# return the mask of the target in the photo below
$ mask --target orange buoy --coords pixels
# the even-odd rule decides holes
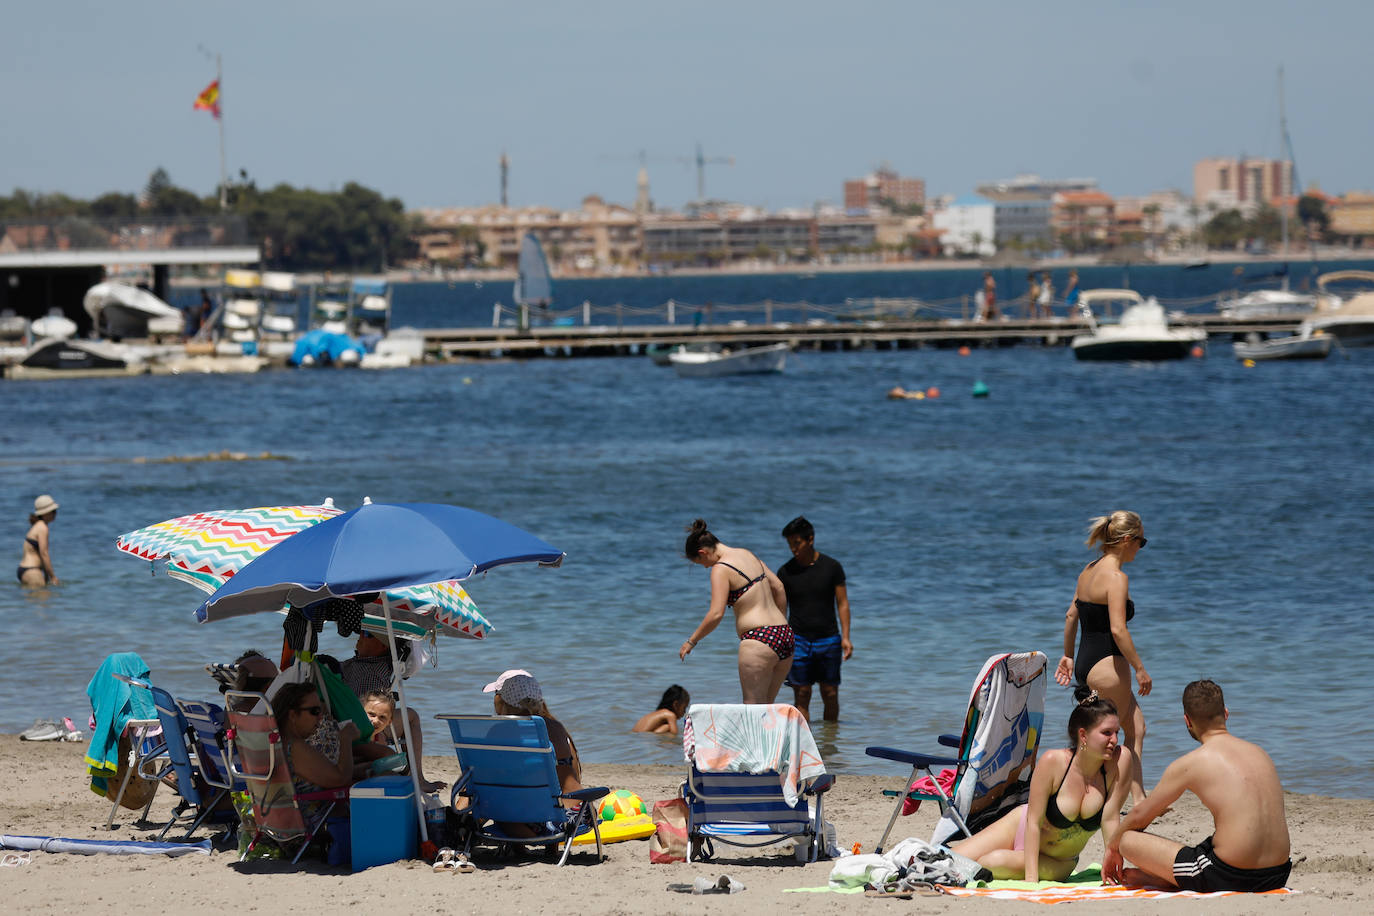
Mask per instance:
[[[963,345],[958,348],[958,355],[965,357],[969,356],[971,352],[970,348],[966,345]]]
[[[932,386],[927,389],[926,394],[927,398],[936,398],[940,397],[940,392],[939,388],[935,386]]]
[[[1205,352],[1202,346],[1198,345],[1193,347],[1191,351],[1191,356],[1195,358],[1200,358],[1204,356]]]

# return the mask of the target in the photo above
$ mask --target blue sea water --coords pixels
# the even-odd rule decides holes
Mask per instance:
[[[735,641],[726,624],[681,663],[675,651],[707,609],[706,574],[681,558],[684,525],[702,515],[725,542],[753,549],[775,566],[788,557],[779,529],[800,512],[817,525],[819,547],[845,564],[854,616],[855,657],[843,667],[841,722],[815,729],[833,770],[903,773],[862,753],[872,742],[933,750],[935,734],[958,730],[973,675],[992,652],[1038,648],[1055,661],[1075,575],[1094,554],[1082,544],[1088,518],[1119,507],[1140,511],[1151,543],[1128,568],[1138,612],[1130,627],[1156,688],[1147,699],[1146,782],[1189,746],[1178,699],[1186,681],[1211,676],[1225,687],[1234,731],[1267,747],[1290,790],[1374,798],[1366,620],[1374,573],[1367,544],[1374,493],[1368,458],[1374,426],[1374,350],[1352,350],[1324,362],[1241,365],[1217,342],[1204,359],[1161,365],[1077,364],[1064,348],[798,353],[783,376],[685,381],[641,358],[451,364],[380,373],[287,371],[245,376],[3,382],[0,416],[5,533],[16,558],[33,496],[46,491],[63,504],[51,538],[61,586],[42,593],[0,587],[7,637],[0,646],[0,731],[17,732],[42,715],[86,716],[86,681],[108,651],[139,651],[161,685],[178,694],[210,697],[214,686],[201,667],[253,646],[275,655],[279,622],[268,614],[198,626],[191,615],[202,594],[113,549],[117,534],[191,511],[304,502],[431,501],[463,504],[522,525],[568,552],[562,569],[502,568],[469,582],[469,591],[498,628],[488,641],[441,641],[437,665],[407,683],[421,714],[489,710],[480,687],[509,666],[532,670],[589,761],[681,763],[674,741],[626,733],[671,682],[686,685],[696,701],[736,701]],[[1062,742],[1069,691],[1049,686],[1046,743]],[[282,461],[159,462],[224,449],[286,456]],[[891,385],[942,389],[937,400],[889,402],[882,395]],[[322,650],[346,657],[352,644],[326,629]],[[986,401],[969,396],[979,379],[992,391]]]

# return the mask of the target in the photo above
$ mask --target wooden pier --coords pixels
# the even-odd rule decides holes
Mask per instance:
[[[505,357],[526,358],[547,356],[568,357],[619,356],[641,354],[650,346],[710,343],[726,346],[755,346],[787,342],[794,350],[832,350],[981,347],[1001,347],[1019,345],[1066,346],[1074,336],[1089,330],[1086,321],[1052,318],[977,322],[958,320],[882,320],[846,322],[818,321],[796,324],[783,323],[707,325],[537,326],[522,330],[514,327],[423,329],[425,351],[445,359]],[[1302,317],[1277,316],[1263,319],[1232,319],[1209,313],[1170,318],[1170,326],[1203,328],[1210,337],[1295,331]]]

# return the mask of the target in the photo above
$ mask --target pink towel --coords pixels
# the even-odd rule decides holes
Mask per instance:
[[[909,788],[910,791],[931,795],[938,795],[935,782],[928,776],[923,776],[914,781]],[[944,768],[937,775],[939,786],[947,797],[952,793],[956,772],[953,768]],[[902,814],[907,815],[913,814],[919,809],[920,800],[907,798],[903,801]]]

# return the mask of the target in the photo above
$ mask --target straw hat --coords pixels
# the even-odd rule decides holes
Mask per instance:
[[[34,502],[34,514],[41,516],[57,510],[60,506],[49,494],[44,494],[37,497]]]

